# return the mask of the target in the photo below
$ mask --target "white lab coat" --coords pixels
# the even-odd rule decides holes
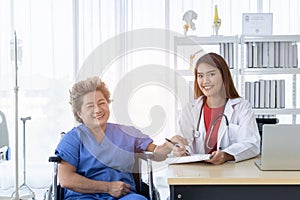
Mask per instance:
[[[218,136],[217,149],[221,150],[233,156],[234,156],[236,162],[257,156],[260,152],[260,137],[254,113],[249,102],[242,98],[236,98],[234,99],[228,99],[224,112],[228,119],[229,123],[229,131],[224,117],[223,117],[219,127]],[[198,98],[184,107],[180,114],[178,123],[179,127],[179,134],[186,138],[190,145],[191,153],[205,153],[204,149],[206,133],[203,114],[201,116],[199,127],[200,137],[194,137],[194,132],[197,128],[197,124],[200,114],[200,112],[203,102],[202,96]]]

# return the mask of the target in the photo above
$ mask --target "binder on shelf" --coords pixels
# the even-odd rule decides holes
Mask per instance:
[[[280,88],[280,108],[285,108],[285,80],[279,80]]]
[[[274,55],[275,60],[274,63],[274,67],[278,68],[279,66],[279,53],[280,55],[279,48],[279,42],[274,42],[274,49],[275,57]]]
[[[253,57],[253,44],[252,42],[248,42],[247,45],[247,52],[246,50],[247,54],[247,59],[246,57],[247,61],[247,66],[248,68],[252,68],[253,66],[253,61],[252,63]]]
[[[225,46],[224,51],[225,49],[224,54],[224,58],[226,61],[228,65],[229,66],[230,66],[229,63],[229,47],[228,43],[224,43]]]
[[[229,61],[229,68],[233,69],[234,67],[234,48],[233,43],[228,43],[228,47],[229,51],[228,55]]]
[[[275,47],[274,42],[269,42],[268,47],[268,56],[269,58],[268,67],[273,68],[274,68],[275,64]]]
[[[296,68],[298,67],[298,48],[296,43],[292,45],[293,49],[292,47],[293,50],[292,57],[292,65],[295,69]]]
[[[258,49],[257,42],[255,43],[253,43],[252,54],[253,52],[253,59],[252,60],[253,64],[253,68],[257,68],[258,66]]]
[[[284,58],[284,67],[287,68],[289,67],[289,48],[290,42],[284,42],[285,51]]]
[[[245,99],[249,101],[250,103],[250,84],[252,83],[248,82],[245,82]]]
[[[254,84],[254,93],[255,91],[254,98],[255,96],[254,101],[254,108],[258,108],[260,107],[259,102],[260,104],[260,92],[259,81],[255,81]]]
[[[281,102],[281,87],[280,80],[276,80],[276,98],[275,96],[276,100],[276,108],[280,108]]]
[[[220,48],[220,54],[224,59],[225,57],[225,44],[223,43],[221,43],[219,44]]]
[[[286,52],[285,54],[286,47],[285,42],[279,42],[279,67],[281,68],[285,67],[285,56]]]
[[[288,45],[288,67],[291,68],[293,67],[293,47],[292,42],[289,42]]]
[[[259,68],[263,67],[263,51],[262,42],[257,42],[257,67]]]
[[[250,96],[249,94],[250,104],[253,106],[251,107],[255,107],[255,102],[254,104],[255,100],[255,93],[254,82],[250,82],[250,93],[249,91]]]
[[[269,43],[267,42],[263,42],[262,45],[262,67],[267,68],[269,65],[269,51],[268,53],[269,49]]]
[[[275,108],[276,106],[276,102],[275,104],[276,98],[276,80],[271,80],[270,83],[270,108]]]
[[[264,87],[265,93],[265,108],[270,108],[270,82],[272,81],[268,80],[265,80],[265,89]]]
[[[265,108],[265,81],[261,79],[260,81],[259,79],[259,108]]]

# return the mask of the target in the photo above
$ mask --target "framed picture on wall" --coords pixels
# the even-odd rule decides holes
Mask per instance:
[[[246,35],[272,35],[273,23],[273,14],[271,13],[243,13],[243,34]]]

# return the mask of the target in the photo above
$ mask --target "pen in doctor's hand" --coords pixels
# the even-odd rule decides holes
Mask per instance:
[[[169,142],[175,146],[175,147],[179,147],[180,148],[181,147],[180,144],[177,143],[170,140],[171,139],[165,138],[165,140]],[[190,153],[187,149],[186,151],[186,155],[189,156],[190,154]]]

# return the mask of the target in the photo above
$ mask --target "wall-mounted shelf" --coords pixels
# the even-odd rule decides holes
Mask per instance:
[[[275,109],[269,108],[267,109],[253,109],[256,114],[261,115],[277,115],[275,114],[282,115],[300,115],[300,108],[295,109],[291,108],[279,109]]]
[[[300,74],[300,68],[247,68],[245,69],[241,69],[244,71],[240,73],[246,75],[264,75],[277,74],[281,75],[286,74]]]

